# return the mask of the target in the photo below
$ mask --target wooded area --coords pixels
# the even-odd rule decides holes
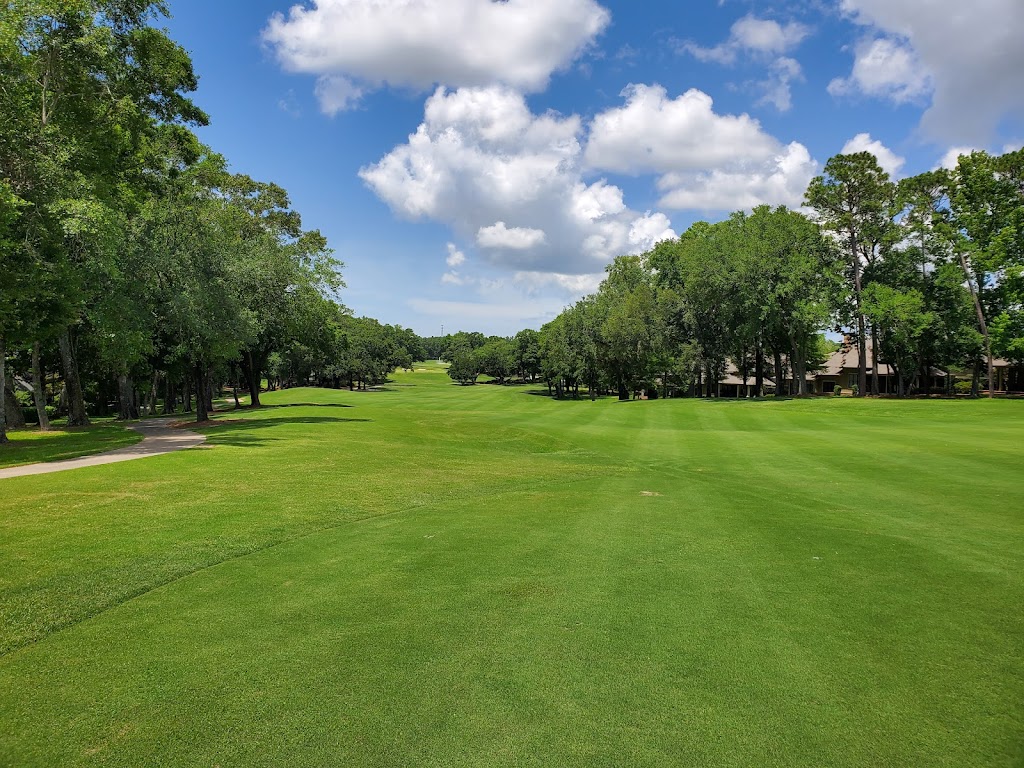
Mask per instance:
[[[351,386],[378,381],[417,351],[411,332],[355,317],[337,300],[341,266],[318,231],[306,231],[284,188],[230,172],[227,160],[199,141],[191,129],[209,120],[187,97],[198,85],[188,54],[154,25],[166,11],[163,3],[138,0],[33,0],[10,4],[0,18],[2,117],[0,129],[0,343],[0,442],[5,439],[5,425],[23,426],[26,415],[46,430],[49,416],[58,412],[73,427],[115,410],[122,419],[181,409],[204,421],[222,384],[242,385],[257,406],[261,383],[304,381],[315,369],[321,380]]]

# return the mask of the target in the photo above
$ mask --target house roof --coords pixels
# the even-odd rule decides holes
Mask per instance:
[[[849,370],[858,370],[860,362],[859,350],[856,345],[845,343],[828,358],[818,375],[823,376],[838,376]],[[874,361],[871,347],[869,343],[866,350],[866,366],[869,374],[872,370]],[[878,367],[878,375],[889,375],[893,373],[889,365],[881,363]]]
[[[756,381],[755,376],[749,375],[746,382],[741,378],[738,371],[734,370],[730,370],[726,375],[719,379],[720,384],[741,386],[748,385],[753,386]],[[773,387],[775,386],[774,380],[764,378],[762,383],[766,386]]]
[[[839,376],[845,373],[858,370],[860,357],[858,346],[844,342],[840,349],[832,354],[818,373],[818,377]],[[879,363],[877,373],[881,376],[895,375],[895,371],[887,363]],[[867,372],[871,373],[874,361],[872,349],[869,343],[866,350]],[[938,377],[947,376],[947,371],[934,367],[929,367],[929,375]]]

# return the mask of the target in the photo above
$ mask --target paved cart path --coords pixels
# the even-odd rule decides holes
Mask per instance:
[[[126,425],[131,429],[144,435],[144,439],[134,445],[102,453],[60,461],[30,464],[0,469],[0,479],[65,471],[79,468],[127,461],[164,454],[197,446],[205,442],[206,436],[195,432],[170,426],[174,418],[168,419],[154,419]]]

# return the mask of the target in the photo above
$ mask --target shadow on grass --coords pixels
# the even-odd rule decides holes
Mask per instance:
[[[271,410],[292,408],[299,407],[349,408],[355,407],[351,405],[340,403],[314,403],[305,402],[301,403],[269,404],[262,404],[256,408],[244,405],[237,409],[229,408],[224,412],[232,412],[236,410],[249,411]]]
[[[310,425],[360,423],[371,423],[373,419],[320,416],[298,416],[246,421],[229,422],[202,430],[207,436],[208,443],[215,445],[226,445],[238,447],[257,447],[281,440],[292,439],[288,437],[277,437],[259,434],[261,430],[282,425]]]
[[[617,396],[613,395],[598,395],[593,401],[588,393],[582,392],[578,398],[567,394],[560,400],[546,390],[542,389],[524,390],[523,393],[532,396],[542,397],[557,402],[569,403],[572,402],[589,402],[613,399],[617,400]]]

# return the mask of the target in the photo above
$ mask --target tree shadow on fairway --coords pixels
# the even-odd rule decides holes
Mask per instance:
[[[361,418],[348,418],[325,416],[298,416],[292,417],[284,416],[280,418],[272,418],[261,420],[250,420],[229,422],[214,426],[204,431],[207,436],[207,444],[240,447],[258,447],[282,440],[294,439],[290,436],[279,437],[263,433],[265,430],[282,425],[314,425],[360,423],[371,423],[373,419]]]
[[[271,404],[264,404],[255,409],[250,406],[244,406],[238,410],[258,411],[284,409],[302,407],[335,408],[351,408],[356,406],[340,403],[319,403],[301,402],[299,403]],[[235,410],[229,408],[227,411]]]
[[[533,396],[540,397],[561,403],[581,402],[593,402],[612,399],[617,399],[617,396],[601,394],[592,400],[589,393],[583,392],[577,398],[567,394],[560,400],[544,389],[532,389],[530,390],[523,390],[522,394]]]

